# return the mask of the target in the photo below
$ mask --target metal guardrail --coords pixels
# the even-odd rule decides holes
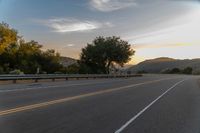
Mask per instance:
[[[52,79],[50,80],[55,81],[57,79],[63,79],[67,80],[71,78],[72,79],[85,79],[94,78],[92,79],[99,78],[114,78],[131,77],[138,77],[143,75],[139,74],[130,74],[126,75],[122,74],[124,75],[108,74],[110,75],[104,74],[40,74],[38,75],[0,75],[0,81],[13,81],[13,83],[16,83],[18,79],[19,80],[35,80],[33,81],[38,82],[38,80],[47,79]]]

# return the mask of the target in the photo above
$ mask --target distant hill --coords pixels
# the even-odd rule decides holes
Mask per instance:
[[[200,72],[200,58],[198,59],[188,59],[180,60],[166,57],[162,57],[154,59],[146,60],[142,62],[127,69],[127,70],[135,73],[139,71],[144,71],[150,73],[159,73],[165,70],[169,69],[178,68],[183,69],[187,67],[192,67],[194,72]]]
[[[78,63],[77,62],[77,60],[69,57],[61,57],[61,59],[60,63],[64,66],[66,67],[70,65]]]

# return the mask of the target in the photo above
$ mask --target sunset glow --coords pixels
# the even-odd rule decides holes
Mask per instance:
[[[38,0],[33,1],[21,0],[20,1],[14,0],[0,0],[0,21],[4,21],[20,31],[20,34],[28,41],[33,39],[44,45],[44,49],[52,48],[61,53],[62,56],[72,57],[77,59],[79,58],[80,50],[89,43],[97,36],[119,36],[123,39],[129,41],[136,52],[135,55],[130,63],[135,64],[146,59],[161,57],[167,57],[184,59],[187,58],[200,58],[199,48],[200,50],[200,2],[197,0],[183,0],[185,1],[163,0],[159,1],[155,0],[95,0],[87,0],[86,2],[69,0],[62,0],[58,2],[54,1],[46,2]]]

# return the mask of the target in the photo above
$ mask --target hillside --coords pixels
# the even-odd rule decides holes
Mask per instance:
[[[189,59],[179,60],[171,58],[163,57],[159,58],[158,58],[144,61],[127,69],[127,70],[132,72],[135,73],[139,71],[144,71],[150,73],[159,73],[163,71],[164,70],[169,69],[178,68],[182,69],[186,67],[192,67],[194,72],[199,72],[200,68],[200,59],[191,59],[191,60]]]
[[[64,66],[66,67],[73,64],[77,63],[77,60],[69,57],[61,57],[61,59],[60,63]]]

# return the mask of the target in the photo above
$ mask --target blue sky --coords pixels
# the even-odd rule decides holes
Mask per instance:
[[[196,58],[200,57],[199,49],[200,49],[200,2],[197,0],[0,0],[0,21],[3,21],[7,23],[12,27],[18,30],[20,34],[28,41],[31,40],[35,40],[44,45],[45,49],[51,48],[55,49],[63,55],[75,58],[79,58],[80,51],[86,44],[91,42],[96,36],[118,36],[130,42],[136,51],[136,53],[131,63],[137,63],[143,60],[162,56],[176,58]]]

